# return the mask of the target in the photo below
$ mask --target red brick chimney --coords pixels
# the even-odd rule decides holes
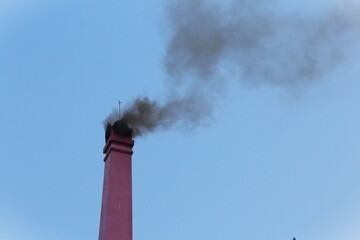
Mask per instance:
[[[116,131],[115,124],[112,126],[108,125],[106,136],[106,144],[103,150],[104,154],[106,154],[104,159],[105,165],[103,188],[102,202],[99,237],[99,240],[132,240],[132,157],[134,141],[132,140],[131,131],[126,134],[120,131]]]

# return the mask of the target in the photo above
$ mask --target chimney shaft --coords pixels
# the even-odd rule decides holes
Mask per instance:
[[[131,136],[122,136],[115,132],[113,128],[111,128],[111,132],[103,151],[106,154],[104,159],[105,165],[103,188],[102,202],[99,237],[99,240],[132,240],[132,153],[133,153],[132,149],[134,142],[131,138]]]

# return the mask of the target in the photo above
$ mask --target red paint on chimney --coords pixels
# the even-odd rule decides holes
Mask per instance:
[[[105,167],[103,189],[101,215],[100,223],[99,240],[132,240],[132,157],[134,141],[129,137],[124,137],[117,134],[111,127],[111,132],[103,151],[106,154],[104,159],[105,163]]]

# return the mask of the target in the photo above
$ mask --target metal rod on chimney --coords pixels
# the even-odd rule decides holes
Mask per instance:
[[[119,100],[118,102],[119,106],[119,121],[121,118],[121,103],[123,103]]]

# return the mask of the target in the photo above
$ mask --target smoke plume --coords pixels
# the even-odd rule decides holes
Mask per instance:
[[[237,80],[246,86],[269,85],[295,91],[321,79],[324,74],[335,67],[344,59],[351,48],[351,43],[358,41],[359,22],[356,17],[358,6],[350,1],[336,2],[329,1],[327,7],[317,5],[310,14],[303,9],[290,9],[285,6],[286,1],[266,1],[238,0],[223,4],[208,0],[179,0],[170,2],[166,9],[171,33],[166,50],[163,63],[170,83],[169,87],[172,92],[180,89],[177,95],[162,102],[151,100],[147,97],[140,97],[127,107],[122,116],[125,121],[133,128],[135,137],[160,129],[167,129],[173,126],[197,126],[211,117],[213,106],[227,81]],[[112,124],[116,119],[117,113],[113,113],[104,121]]]

